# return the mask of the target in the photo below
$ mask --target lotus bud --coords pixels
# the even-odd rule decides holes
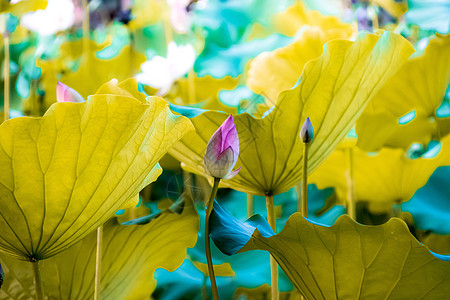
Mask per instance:
[[[57,88],[56,86],[57,96],[57,102],[74,102],[76,103],[85,102],[84,98],[76,91],[75,90],[60,82],[57,82]]]
[[[311,142],[313,140],[314,136],[314,130],[311,122],[309,118],[309,116],[305,121],[300,131],[300,137],[302,141],[302,142],[306,144]]]
[[[232,170],[236,163],[239,155],[239,141],[237,131],[231,114],[213,135],[208,143],[204,160],[205,168],[210,175],[216,178],[227,179],[231,179],[239,172],[240,168],[233,171]]]

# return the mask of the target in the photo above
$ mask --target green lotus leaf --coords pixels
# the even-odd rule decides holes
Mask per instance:
[[[356,223],[347,215],[341,216],[333,226],[325,227],[308,222],[299,213],[295,213],[289,219],[281,233],[277,235],[265,238],[256,229],[248,242],[240,252],[252,250],[265,250],[270,252],[298,290],[308,299],[445,299],[450,293],[450,262],[448,257],[431,254],[427,247],[419,243],[410,233],[407,226],[402,220],[395,218],[380,226],[366,226]]]
[[[256,119],[247,113],[233,116],[240,140],[240,156],[235,168],[242,168],[233,179],[222,181],[222,185],[255,195],[278,194],[288,190],[301,180],[302,168],[301,164],[303,147],[298,135],[301,127],[307,116],[311,119],[316,134],[309,151],[309,173],[320,165],[350,130],[372,96],[382,85],[407,59],[413,50],[409,43],[401,37],[392,33],[386,32],[381,35],[362,34],[356,41],[334,40],[326,44],[325,53],[319,58],[308,63],[304,68],[300,84],[295,88],[282,93],[274,109],[262,119]],[[193,172],[206,175],[203,165],[203,159],[207,143],[212,135],[228,116],[224,113],[207,111],[190,118],[198,132],[188,134],[170,150],[171,154],[182,162],[185,168]]]
[[[438,109],[443,101],[447,89],[450,83],[450,36],[437,35],[429,44],[424,55],[410,60],[393,76],[388,80],[375,96],[357,122],[356,130],[358,135],[358,147],[368,151],[376,151],[383,146],[390,147],[408,148],[414,142],[427,144],[431,139],[441,139],[450,132],[450,116],[439,114]],[[411,114],[410,119],[407,114]]]
[[[0,221],[0,250],[23,259],[45,259],[60,252],[78,241],[107,220],[119,209],[129,204],[130,199],[136,196],[140,190],[158,177],[161,172],[158,161],[177,140],[193,127],[187,118],[172,115],[164,99],[153,97],[144,103],[130,97],[110,94],[91,95],[86,103],[59,103],[52,105],[42,118],[23,117],[9,120],[0,125]]]
[[[187,247],[194,247],[199,227],[199,220],[194,207],[186,204],[181,215],[168,210],[163,211],[159,216],[146,225],[139,225],[125,226],[119,225],[115,219],[108,221],[104,226],[102,265],[101,291],[100,295],[102,299],[146,299],[156,287],[156,282],[153,275],[157,268],[162,268],[172,271],[181,265],[185,257]],[[77,244],[65,251],[40,263],[41,275],[44,286],[45,295],[50,299],[93,299],[96,252],[96,232],[89,235]],[[0,299],[33,299],[35,294],[32,268],[31,263],[18,260],[4,255],[0,255],[0,261],[7,275],[4,285],[0,291]]]
[[[382,148],[380,152],[374,154],[370,154],[354,146],[346,148],[337,148],[308,178],[308,183],[314,183],[321,189],[328,187],[334,187],[339,199],[346,201],[352,184],[354,188],[354,196],[356,201],[367,201],[379,207],[384,207],[390,210],[392,204],[408,201],[418,189],[425,185],[431,175],[437,167],[447,164],[450,139],[445,138],[439,153],[435,157],[429,158],[424,157],[413,159],[408,158],[403,149]],[[350,179],[350,167],[353,171]]]

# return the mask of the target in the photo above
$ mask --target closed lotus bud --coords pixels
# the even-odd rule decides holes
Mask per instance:
[[[305,121],[300,131],[300,137],[303,143],[308,143],[312,141],[314,137],[314,130],[311,122],[309,118],[309,116]]]
[[[84,98],[76,91],[75,90],[60,82],[57,82],[57,88],[56,86],[57,96],[57,102],[75,102],[77,103],[81,102],[85,102]]]
[[[239,172],[240,168],[233,171],[232,170],[236,163],[239,155],[239,141],[237,131],[231,114],[213,135],[208,143],[204,160],[205,167],[208,173],[215,178],[228,179],[232,178]]]

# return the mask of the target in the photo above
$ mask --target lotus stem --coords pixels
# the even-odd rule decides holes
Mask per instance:
[[[7,31],[5,34],[4,32],[4,85],[4,121],[7,121],[9,119],[10,89],[10,71],[9,67],[10,63],[9,34]]]
[[[356,220],[356,209],[354,181],[354,177],[353,154],[353,149],[349,148],[345,150],[345,151],[347,158],[346,157],[347,165],[346,181],[347,183],[347,212],[350,217],[354,220]]]
[[[96,258],[96,266],[95,273],[94,294],[94,300],[98,300],[100,299],[101,281],[101,270],[102,254],[103,232],[103,225],[100,225],[97,229],[97,237]]]
[[[304,143],[303,152],[303,159],[302,157],[303,162],[303,166],[302,170],[303,174],[302,175],[302,207],[301,212],[302,210],[302,215],[306,218],[308,218],[307,201],[307,158],[309,146],[309,143]]]
[[[214,300],[219,300],[219,296],[216,282],[214,274],[214,269],[211,254],[210,244],[209,229],[209,225],[210,217],[213,207],[215,197],[219,186],[220,178],[214,178],[214,182],[212,190],[211,195],[207,204],[206,210],[205,227],[205,246],[208,269],[210,279],[211,283],[212,292]]]
[[[278,300],[279,298],[278,283],[278,265],[276,261],[272,255],[271,256],[270,260],[271,276],[271,299],[274,300]],[[267,216],[268,222],[271,227],[276,234],[276,228],[274,208],[273,199],[273,195],[270,194],[266,195]]]
[[[43,286],[41,278],[39,264],[39,260],[32,259],[31,262],[33,269],[33,270],[35,281],[36,300],[44,300],[44,293]]]
[[[90,13],[88,0],[82,0],[83,17],[82,24],[82,28],[83,42],[82,47],[83,45],[83,51],[84,55],[86,55],[88,63],[89,63],[90,55],[90,25]]]
[[[297,212],[301,212],[302,210],[302,183],[300,182],[295,186],[295,190],[297,197]]]
[[[196,95],[195,78],[195,74],[193,69],[191,69],[188,73],[188,98],[189,104],[192,104],[196,102]]]
[[[250,217],[253,215],[254,211],[253,195],[251,194],[247,194],[247,216]]]

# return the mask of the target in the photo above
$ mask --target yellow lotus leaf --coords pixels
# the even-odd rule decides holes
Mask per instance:
[[[414,142],[427,144],[431,139],[439,139],[450,133],[450,116],[439,114],[437,110],[441,105],[450,82],[450,36],[437,35],[435,39],[431,40],[423,56],[414,58],[409,61],[390,79],[386,83],[375,96],[357,122],[356,130],[358,135],[358,147],[368,151],[375,151],[383,147],[396,147],[407,148]]]
[[[291,89],[297,82],[306,63],[311,60],[317,58],[322,54],[324,43],[335,38],[350,38],[351,32],[344,31],[328,31],[316,26],[305,28],[299,38],[292,43],[284,47],[275,50],[271,52],[264,52],[257,56],[251,63],[248,71],[247,86],[254,92],[266,97],[266,104],[273,106],[276,102],[280,93],[285,90]]]
[[[450,139],[446,138],[438,155],[432,158],[422,158],[409,159],[403,149],[382,148],[378,154],[368,153],[358,148],[349,145],[345,148],[338,147],[308,178],[308,183],[315,183],[319,188],[334,187],[338,197],[344,202],[349,199],[352,184],[354,188],[354,196],[356,201],[367,201],[376,205],[376,203],[389,207],[393,204],[408,201],[418,189],[425,185],[431,175],[437,167],[448,164]]]
[[[179,267],[185,258],[187,247],[193,247],[196,243],[199,226],[199,220],[193,205],[186,205],[180,215],[167,209],[146,225],[120,226],[114,218],[104,225],[103,236],[102,263],[101,268],[102,272],[100,293],[101,299],[134,299],[139,300],[148,298],[157,286],[153,275],[157,268],[162,268],[172,271]],[[94,293],[94,286],[96,247],[96,231],[87,236],[82,241],[61,253],[40,263],[41,274],[45,296],[49,299],[93,299]],[[0,299],[32,299],[31,295],[35,293],[32,268],[31,264],[0,254],[0,261],[7,274],[4,284],[0,292]]]
[[[408,4],[406,0],[402,0],[398,1],[394,0],[374,0],[374,3],[386,10],[388,13],[396,18],[398,18],[402,15],[407,12],[408,8]]]
[[[42,69],[41,87],[45,90],[45,109],[56,101],[56,84],[58,80],[79,92],[84,98],[96,92],[97,88],[103,83],[115,78],[121,81],[134,76],[139,70],[142,63],[146,60],[145,55],[138,53],[128,45],[124,46],[114,58],[108,59],[101,59],[97,57],[97,52],[107,46],[107,44],[97,44],[93,41],[85,42],[79,41],[65,43],[60,47],[61,53],[61,57],[53,60],[38,60],[36,64]],[[88,51],[83,52],[83,44],[88,46]],[[75,70],[73,70],[75,61],[80,66]]]
[[[25,117],[8,120],[0,125],[0,236],[0,250],[23,259],[45,259],[58,253],[77,242],[108,219],[119,209],[127,205],[132,197],[136,196],[141,189],[156,179],[161,172],[158,161],[182,135],[193,127],[187,118],[174,116],[163,99],[154,96],[144,103],[128,96],[108,94],[91,95],[86,103],[56,103],[40,118]]]
[[[324,54],[316,60],[310,62],[305,66],[300,83],[297,87],[281,94],[276,106],[264,118],[256,119],[247,113],[234,116],[234,120],[240,140],[240,154],[235,168],[241,167],[240,172],[232,179],[222,181],[222,185],[255,195],[278,194],[288,190],[301,180],[302,172],[302,157],[303,145],[299,138],[299,130],[308,116],[311,120],[316,134],[309,151],[309,171],[312,171],[320,165],[350,130],[372,96],[390,76],[394,74],[413,52],[411,45],[399,35],[386,32],[381,35],[361,34],[355,42],[343,40],[335,40],[328,43]],[[212,135],[227,117],[225,113],[208,111],[190,117],[197,131],[188,134],[170,150],[170,154],[181,161],[186,169],[207,176],[202,163],[207,143]]]
[[[47,6],[48,2],[47,0],[31,0],[21,1],[14,4],[11,4],[9,0],[0,0],[0,13],[10,13],[16,17],[20,17],[25,14],[29,12],[35,11],[40,9],[44,10]]]
[[[134,17],[128,25],[131,30],[135,30],[144,27],[155,24],[160,20],[163,14],[163,2],[156,0],[134,0],[132,9],[132,13]]]
[[[356,31],[351,24],[343,23],[336,16],[326,16],[317,11],[308,10],[302,2],[303,1],[296,1],[295,4],[287,8],[286,11],[275,14],[273,20],[275,28],[281,33],[288,36],[295,36],[300,28],[305,25],[312,26],[317,26],[321,28],[325,31],[328,31],[334,32],[334,35],[343,35],[350,36]]]
[[[224,104],[219,100],[219,92],[222,90],[232,90],[237,86],[239,79],[228,76],[221,78],[215,78],[209,75],[203,77],[181,78],[175,82],[168,93],[163,97],[170,102],[177,105],[182,105],[199,106],[204,109],[218,110],[230,113],[236,113],[238,109]]]

